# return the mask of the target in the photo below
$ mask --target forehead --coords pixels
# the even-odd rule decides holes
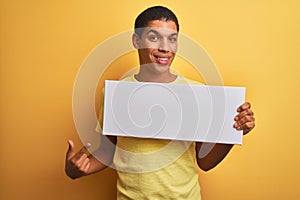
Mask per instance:
[[[177,33],[177,27],[174,21],[168,20],[169,21],[163,20],[151,20],[153,21],[149,21],[147,27],[145,29],[146,31],[144,32],[148,32],[150,30],[154,30],[160,33],[168,34],[172,34]]]

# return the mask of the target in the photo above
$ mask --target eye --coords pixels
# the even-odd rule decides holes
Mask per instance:
[[[171,37],[168,39],[172,42],[176,42],[177,40],[177,38],[175,37]]]
[[[150,41],[153,41],[154,42],[158,40],[159,39],[156,35],[153,35],[149,36]]]

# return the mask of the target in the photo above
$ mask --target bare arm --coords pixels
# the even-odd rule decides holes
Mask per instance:
[[[196,145],[197,159],[197,163],[200,168],[205,171],[207,171],[213,168],[219,164],[226,156],[229,152],[233,146],[234,145],[228,144],[212,144],[197,142]],[[202,146],[202,149],[204,145],[206,149],[205,151],[201,152],[200,150]],[[205,152],[206,151],[210,152],[209,153]],[[211,145],[214,145],[212,148]]]
[[[107,140],[105,136],[102,136],[101,143],[96,151],[89,155],[86,154],[88,149],[90,145],[86,145],[80,149],[76,154],[74,151],[74,143],[70,140],[68,141],[69,145],[68,150],[66,154],[65,171],[70,178],[74,179],[91,174],[98,172],[104,169],[112,163],[114,154],[116,141],[116,137],[106,137],[110,140]]]
[[[196,142],[196,151],[197,163],[200,168],[205,171],[207,171],[213,168],[219,164],[226,156],[229,153],[233,146],[232,144],[214,144]],[[251,104],[247,102],[243,104],[237,109],[238,115],[233,119],[236,121],[233,126],[235,128],[238,130],[243,130],[244,135],[251,131],[255,126],[255,120],[253,111],[249,108],[251,108]]]

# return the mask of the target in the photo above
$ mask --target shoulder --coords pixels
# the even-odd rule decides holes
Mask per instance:
[[[120,81],[134,82],[138,82],[137,81],[134,77],[134,75],[129,75],[131,76],[128,76],[124,78],[120,79]]]

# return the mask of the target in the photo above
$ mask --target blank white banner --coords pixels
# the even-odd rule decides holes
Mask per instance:
[[[237,114],[237,108],[245,101],[245,87],[239,87],[209,86],[184,84],[168,84],[144,82],[105,81],[104,111],[103,132],[104,135],[124,136],[130,137],[151,138],[175,140],[194,141],[216,143],[242,144],[242,131],[237,131],[233,126],[234,122],[234,118]]]

